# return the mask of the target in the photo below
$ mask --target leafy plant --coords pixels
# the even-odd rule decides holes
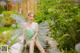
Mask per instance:
[[[1,17],[0,18],[2,18],[0,23],[1,23],[5,26],[10,26],[16,22],[16,21],[11,18],[11,14],[15,13],[11,11],[4,11],[2,14],[4,15]]]
[[[67,51],[71,49],[72,47],[74,49],[76,43],[80,41],[80,39],[77,37],[80,37],[79,33],[80,31],[80,26],[79,28],[80,24],[80,19],[79,21],[80,17],[80,6],[75,4],[74,0],[41,0],[39,1],[37,7],[38,5],[38,9],[36,15],[36,21],[40,23],[41,22],[47,20],[49,23],[52,34],[51,38],[52,37],[55,38],[59,44],[59,48],[62,49],[66,50],[67,47]]]

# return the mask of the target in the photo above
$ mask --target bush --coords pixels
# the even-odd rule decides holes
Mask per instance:
[[[80,26],[79,28],[80,24],[80,6],[75,4],[76,3],[72,0],[41,0],[39,1],[37,7],[38,5],[38,9],[36,15],[36,21],[40,23],[41,22],[47,20],[50,26],[51,32],[52,32],[52,36],[51,37],[55,38],[59,44],[59,48],[62,49],[66,50],[66,47],[68,51],[69,50],[72,48],[74,49],[75,44],[79,41],[80,41],[80,39],[76,37],[80,37],[79,33],[80,31]]]
[[[7,9],[4,8],[4,7],[0,6],[0,14]]]
[[[11,14],[15,13],[11,11],[3,11],[2,15],[3,13],[3,16],[1,17],[0,18],[3,18],[1,19],[0,23],[4,25],[4,26],[8,26],[8,27],[15,23],[16,21],[12,19]]]

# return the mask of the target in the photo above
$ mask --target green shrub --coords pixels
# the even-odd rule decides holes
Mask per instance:
[[[15,13],[11,11],[3,11],[2,15],[3,13],[3,15],[4,16],[0,17],[1,19],[0,23],[4,25],[4,26],[8,26],[8,27],[15,23],[16,21],[12,19],[11,14]]]
[[[0,6],[0,14],[7,9],[4,8],[4,7]]]
[[[80,31],[80,26],[79,28],[80,24],[80,6],[75,4],[74,0],[41,0],[39,1],[37,7],[38,5],[38,9],[36,15],[36,21],[40,23],[41,22],[47,20],[49,23],[52,34],[51,38],[52,37],[55,38],[59,44],[59,48],[62,49],[64,49],[65,51],[66,47],[68,51],[69,50],[72,48],[74,49],[75,45],[78,41],[80,41],[78,37],[80,37],[79,33]]]

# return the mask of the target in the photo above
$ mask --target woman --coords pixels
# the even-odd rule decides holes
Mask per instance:
[[[38,36],[38,25],[35,21],[34,23],[34,14],[33,13],[29,13],[28,16],[27,23],[25,25],[25,30],[24,28],[25,34],[24,35],[26,36],[26,40],[28,41],[26,41],[29,46],[30,49],[29,50],[30,53],[34,53],[34,46],[36,45],[38,49],[39,49],[41,53],[45,53],[45,51],[39,42],[38,39],[37,34]]]

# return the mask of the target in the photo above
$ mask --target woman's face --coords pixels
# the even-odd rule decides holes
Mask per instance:
[[[28,19],[29,21],[33,21],[34,20],[34,16],[35,15],[32,14],[28,15]]]

